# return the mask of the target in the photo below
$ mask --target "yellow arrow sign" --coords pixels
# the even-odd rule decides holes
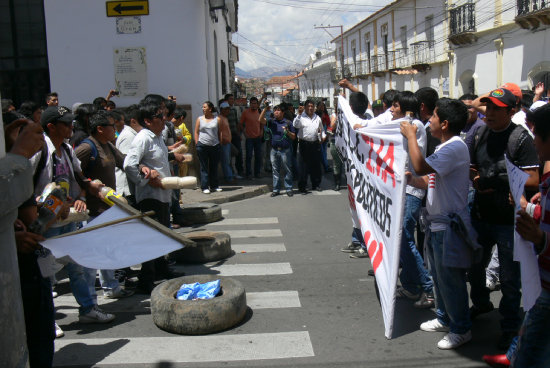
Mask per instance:
[[[106,4],[107,16],[110,17],[132,16],[143,15],[149,15],[149,9],[148,0],[143,1],[107,1]]]

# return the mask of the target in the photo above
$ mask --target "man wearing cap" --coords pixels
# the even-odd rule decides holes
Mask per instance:
[[[374,100],[372,104],[372,109],[373,115],[375,118],[384,112],[384,107],[383,103],[381,99],[376,99],[378,100]]]
[[[104,111],[100,110],[90,117],[90,124],[91,136],[83,140],[80,145],[76,148],[75,153],[81,163],[81,167],[86,176],[94,180],[98,179],[107,186],[112,188],[116,188],[115,166],[122,170],[125,156],[111,143],[114,139],[115,135],[115,126],[114,119]],[[134,293],[121,288],[119,281],[115,278],[114,270],[100,270],[100,282],[103,292],[105,298],[121,298],[130,296]],[[97,197],[87,194],[86,196],[87,206],[90,213],[90,221],[111,207]],[[93,269],[85,269],[89,288],[94,299],[97,299],[95,289],[97,270]]]
[[[85,179],[81,171],[80,163],[71,146],[65,143],[64,140],[70,138],[72,134],[72,124],[74,116],[67,107],[59,106],[50,106],[44,110],[41,119],[41,123],[45,133],[45,147],[30,159],[35,171],[35,196],[39,196],[47,184],[55,182],[66,189],[68,197],[73,201],[73,205],[76,211],[85,211],[87,207],[83,187],[93,195],[98,196],[101,185]],[[114,315],[104,312],[96,304],[84,276],[85,268],[75,263],[70,262],[65,267],[68,274],[73,294],[79,305],[79,323],[106,323],[114,320]],[[45,238],[56,236],[76,230],[76,223],[72,222],[65,225],[53,225],[43,234]]]
[[[479,100],[485,104],[486,125],[480,127],[475,134],[473,146],[470,154],[472,167],[471,178],[476,191],[471,212],[472,222],[479,235],[478,241],[483,247],[482,261],[474,265],[469,272],[471,287],[471,297],[473,305],[470,310],[472,319],[479,315],[494,309],[489,297],[489,290],[486,286],[485,268],[491,255],[492,247],[496,242],[500,261],[500,276],[502,296],[498,310],[502,316],[501,324],[502,334],[497,346],[501,349],[507,349],[513,337],[516,336],[522,319],[520,318],[521,287],[519,263],[513,260],[514,228],[514,207],[509,200],[509,187],[504,156],[506,155],[511,162],[530,175],[524,188],[536,189],[539,179],[538,170],[539,163],[533,140],[525,129],[511,122],[517,102],[516,96],[508,89],[498,88]]]

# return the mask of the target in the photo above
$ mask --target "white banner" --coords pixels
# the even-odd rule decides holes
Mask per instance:
[[[49,249],[56,258],[61,258],[68,255],[77,263],[83,266],[94,269],[119,269],[128,267],[148,261],[182,248],[182,244],[144,223],[140,219],[135,219],[87,232],[54,239],[48,239],[40,243],[45,247]],[[129,216],[129,214],[117,206],[113,206],[90,222],[87,226],[97,225]]]
[[[513,257],[514,261],[520,262],[521,280],[522,289],[523,307],[525,311],[530,310],[540,295],[541,291],[541,287],[538,263],[538,259],[534,249],[533,243],[525,240],[514,230],[514,253]],[[505,155],[506,166],[510,189],[512,195],[515,203],[515,214],[521,209],[520,202],[521,197],[524,191],[524,187],[529,175],[514,165]]]
[[[404,139],[400,132],[398,121],[387,124],[363,128],[355,132],[352,127],[359,119],[352,111],[347,100],[340,95],[338,123],[335,135],[337,149],[343,161],[347,178],[349,203],[354,226],[361,229],[376,278],[379,290],[385,329],[385,335],[388,339],[392,337],[394,315],[395,291],[399,267],[400,246],[405,190],[404,171],[407,155],[404,149]]]

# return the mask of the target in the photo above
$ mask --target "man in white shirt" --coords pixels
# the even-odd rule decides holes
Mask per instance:
[[[314,113],[315,106],[312,100],[306,100],[303,107],[299,106],[298,115],[294,120],[293,126],[299,130],[298,135],[299,158],[298,162],[299,168],[299,176],[298,189],[303,194],[307,194],[307,179],[310,175],[312,190],[321,190],[319,186],[321,181],[321,148],[320,144],[323,139],[323,128],[321,118]]]

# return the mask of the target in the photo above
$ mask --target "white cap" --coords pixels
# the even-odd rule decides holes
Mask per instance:
[[[540,107],[545,105],[547,102],[539,100],[539,101],[534,102],[529,109],[533,112],[534,111]]]

